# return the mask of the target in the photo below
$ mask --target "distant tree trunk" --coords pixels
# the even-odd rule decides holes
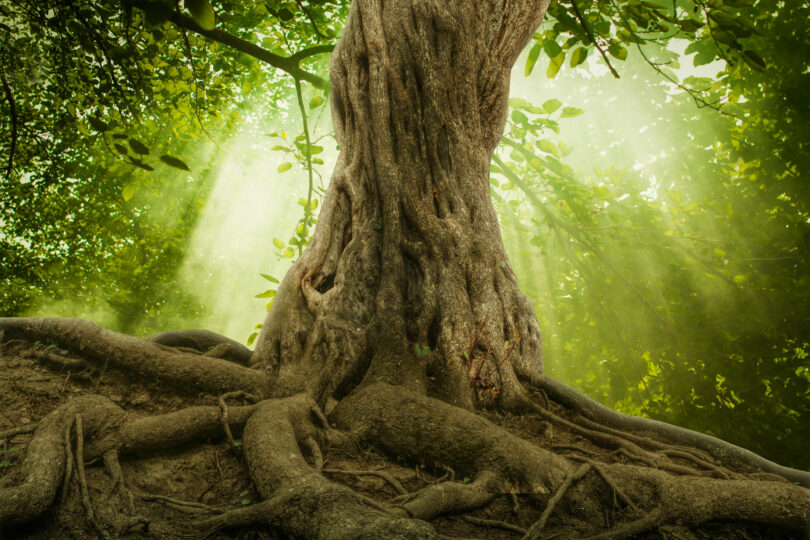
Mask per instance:
[[[254,362],[266,364],[280,374],[280,392],[306,388],[322,403],[331,396],[341,397],[367,375],[369,379],[428,390],[428,394],[464,407],[496,403],[508,407],[522,403],[519,379],[542,375],[541,340],[537,320],[527,299],[522,295],[506,255],[489,191],[489,162],[505,124],[511,67],[543,16],[549,0],[494,1],[358,0],[353,3],[345,31],[331,59],[333,118],[340,154],[311,244],[284,279],[258,341]],[[482,325],[484,330],[470,356],[472,342]]]

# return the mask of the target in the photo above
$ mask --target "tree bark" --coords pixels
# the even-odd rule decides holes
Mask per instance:
[[[523,399],[518,378],[532,379],[542,375],[541,338],[534,311],[519,289],[505,251],[489,191],[489,161],[505,124],[511,67],[545,12],[548,0],[493,1],[355,0],[343,35],[331,58],[333,120],[340,153],[311,244],[284,279],[257,343],[254,361],[278,373],[282,391],[310,391],[321,405],[330,397],[341,398],[364,378],[418,389],[465,408],[480,405],[519,406]]]

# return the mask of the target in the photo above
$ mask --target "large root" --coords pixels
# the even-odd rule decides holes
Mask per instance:
[[[149,520],[136,512],[117,457],[123,455],[163,449],[228,434],[232,447],[239,447],[261,502],[225,512],[194,524],[206,534],[224,528],[255,526],[276,531],[286,537],[329,539],[348,538],[429,538],[439,536],[430,522],[456,513],[474,527],[496,527],[533,538],[557,535],[568,537],[628,538],[653,528],[673,525],[700,527],[713,521],[750,522],[802,535],[810,528],[810,491],[787,482],[757,480],[717,464],[701,451],[678,447],[597,424],[594,420],[564,419],[547,403],[541,418],[572,435],[589,438],[597,448],[570,443],[578,452],[567,459],[544,448],[548,442],[540,436],[527,441],[482,416],[399,386],[367,382],[337,404],[328,417],[341,432],[332,428],[312,397],[302,394],[271,400],[241,392],[221,394],[219,405],[189,407],[162,415],[134,417],[103,396],[89,395],[64,403],[39,422],[20,467],[0,479],[0,529],[37,519],[54,502],[61,485],[64,504],[72,468],[78,473],[83,508],[93,531],[103,536],[149,526]],[[400,461],[453,472],[449,480],[410,486],[408,490],[389,473],[366,470],[390,483],[397,495],[381,501],[327,479],[364,475],[363,471],[323,469],[332,445],[345,450],[353,440],[355,449],[371,446]],[[101,459],[125,502],[121,516],[93,512],[99,507],[83,476],[84,461]],[[5,331],[30,337],[53,336],[76,327],[59,320],[42,319],[16,326],[0,322]],[[82,333],[59,342],[72,350],[90,356],[104,348],[104,343],[79,347]],[[125,356],[137,359],[149,342],[134,339],[117,345],[134,344]],[[520,500],[529,509],[504,520],[510,496],[516,509]],[[208,506],[162,496],[161,500],[208,512]],[[646,467],[607,462],[623,456],[651,465]],[[238,397],[258,402],[247,406],[228,405],[225,400]],[[242,370],[253,371],[230,362],[211,358],[207,359]],[[599,446],[612,448],[616,442],[618,453],[599,452]],[[98,331],[97,327],[79,325],[77,331]],[[124,370],[134,370],[135,364],[119,363]],[[73,432],[76,438],[76,454],[71,452]],[[7,431],[10,438],[27,429]],[[100,332],[102,340],[117,338]],[[165,354],[164,345],[152,344]]]
[[[560,490],[572,473],[574,465],[550,452],[503,430],[482,417],[433,399],[385,384],[373,384],[359,390],[341,402],[331,416],[338,426],[351,432],[358,440],[375,445],[386,453],[416,461],[430,459],[436,464],[448,466],[470,477],[492,474],[497,481],[488,482],[488,488],[500,493],[509,492],[528,493],[539,501]],[[632,507],[626,513],[624,526],[635,529],[675,522],[697,525],[713,520],[735,520],[766,524],[804,532],[810,528],[810,490],[785,482],[752,480],[721,480],[685,475],[677,476],[652,468],[610,463],[601,466],[583,478],[584,490],[579,496],[592,499],[592,505],[609,503],[587,493],[605,493],[605,474],[610,480],[610,485],[624,493],[644,512],[655,512],[655,517],[638,524]],[[599,520],[581,518],[577,535],[598,534],[604,527],[600,510],[594,514]],[[460,508],[446,510],[464,511]]]
[[[326,480],[314,466],[307,463],[301,451],[302,446],[312,448],[312,462],[317,463],[317,451],[309,443],[314,440],[319,448],[324,443],[325,419],[314,401],[304,394],[288,398],[263,402],[247,423],[244,434],[245,456],[252,477],[259,491],[266,500],[250,508],[242,509],[201,522],[199,526],[205,529],[211,529],[255,523],[262,523],[281,530],[289,537],[320,539],[362,538],[366,539],[393,538],[433,538],[436,534],[427,523],[407,518],[383,507],[345,487]]]
[[[223,432],[219,407],[192,407],[168,414],[141,418],[129,418],[124,410],[103,396],[87,395],[68,402],[51,413],[40,422],[28,447],[20,468],[0,480],[0,531],[5,526],[31,521],[44,512],[53,501],[66,471],[66,456],[70,455],[69,441],[64,436],[77,414],[81,416],[81,435],[84,441],[83,458],[88,461],[108,455],[167,449],[192,440],[218,436]],[[229,422],[233,429],[240,428],[256,406],[229,408]]]
[[[542,377],[533,383],[557,402],[597,423],[626,432],[637,432],[653,434],[657,438],[673,444],[695,447],[727,462],[741,464],[770,473],[780,475],[788,480],[810,488],[810,472],[785,467],[768,460],[750,451],[714,437],[677,426],[650,419],[625,414],[612,410],[575,389],[547,377]]]
[[[186,390],[193,389],[218,394],[241,390],[264,397],[271,393],[270,379],[264,371],[247,368],[236,363],[211,356],[190,353],[160,344],[161,338],[156,341],[145,340],[105,329],[89,321],[65,318],[0,318],[0,331],[3,339],[19,337],[50,343],[69,350],[85,359],[104,365],[110,365],[151,378],[156,378]]]

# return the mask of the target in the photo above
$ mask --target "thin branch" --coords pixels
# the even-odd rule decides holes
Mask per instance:
[[[174,13],[167,19],[177,26],[193,32],[232,48],[288,73],[297,80],[305,80],[319,88],[324,88],[328,87],[328,81],[299,67],[299,62],[304,56],[296,56],[286,57],[275,54],[254,44],[221,30],[206,30],[199,26],[191,17],[178,13]],[[136,0],[134,6],[143,10],[146,6],[145,0]],[[298,55],[302,54],[306,51],[301,51]]]
[[[611,63],[602,47],[599,44],[590,28],[585,21],[581,13],[575,0],[570,0],[576,17],[585,31],[587,35],[606,63],[609,69],[615,78],[620,78],[620,76]]]
[[[4,71],[0,71],[0,78],[7,99],[9,103],[10,111],[10,124],[11,138],[9,150],[8,164],[6,170],[6,179],[10,181],[13,168],[13,160],[16,149],[17,137],[17,129],[18,119],[14,97],[6,78],[6,75]]]
[[[326,36],[321,33],[316,23],[309,10],[305,9],[305,8],[300,0],[295,0],[300,10],[306,15],[310,22],[319,40],[322,39],[327,39]]]
[[[312,154],[312,147],[309,133],[307,116],[303,98],[300,80],[296,78],[295,83],[297,98],[302,117],[304,133],[307,149],[306,154],[306,158],[308,174],[308,182],[307,205],[305,210],[304,227],[307,228],[310,226],[310,219],[312,212],[313,174],[311,152]],[[299,242],[298,248],[300,257],[302,250],[302,246]]]

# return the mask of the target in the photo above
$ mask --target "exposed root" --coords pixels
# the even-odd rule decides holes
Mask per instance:
[[[587,459],[582,459],[587,463],[595,470],[596,470],[603,480],[611,489],[614,496],[618,496],[618,498],[634,511],[639,514],[640,510],[636,504],[613,482],[604,470],[597,462]],[[579,460],[583,458],[574,457],[573,459]]]
[[[61,498],[63,502],[66,501],[69,491],[73,470],[73,456],[71,440],[71,432],[74,426],[75,418],[69,420],[64,432],[65,458],[66,467],[64,475],[62,493]]]
[[[657,455],[645,449],[621,434],[614,434],[604,430],[598,430],[584,427],[571,421],[567,420],[536,404],[531,403],[532,410],[543,419],[564,427],[570,431],[588,439],[602,446],[624,452],[636,460],[641,461],[651,467],[657,467],[672,473],[685,475],[698,474],[712,474],[726,478],[728,474],[711,465],[710,471],[703,471],[675,463],[666,458],[662,460],[661,455]]]
[[[571,485],[576,481],[582,478],[591,468],[590,464],[585,463],[574,471],[568,474],[562,484],[557,490],[549,501],[541,516],[525,533],[523,540],[536,540],[540,538],[540,533],[545,526],[551,514],[558,503]]]
[[[242,391],[234,391],[219,396],[218,401],[221,412],[221,420],[223,428],[232,450],[238,450],[239,445],[235,440],[229,425],[228,408],[225,400],[230,399],[242,398],[252,403],[256,403],[260,399],[256,396]]]
[[[550,397],[569,408],[577,411],[594,422],[624,431],[635,431],[651,433],[663,440],[684,447],[695,447],[727,463],[734,464],[744,464],[766,472],[777,474],[793,482],[810,488],[810,472],[793,469],[779,465],[740,447],[714,437],[654,420],[623,414],[608,408],[575,389],[545,376],[533,383],[534,386],[547,392]]]
[[[0,527],[30,521],[42,513],[51,503],[67,471],[66,459],[71,457],[69,436],[71,422],[76,421],[77,450],[75,458],[80,484],[85,483],[82,494],[89,516],[93,516],[84,478],[84,461],[98,458],[111,451],[127,453],[168,448],[190,441],[216,436],[221,428],[219,409],[215,407],[192,407],[164,415],[128,419],[122,409],[106,398],[89,394],[66,403],[47,416],[40,422],[28,447],[25,458],[18,470],[4,478],[4,487],[0,488]],[[231,407],[229,419],[232,427],[244,424],[257,405],[243,407]],[[13,482],[11,487],[5,487],[7,481]],[[67,495],[67,488],[63,486],[63,495]],[[85,444],[85,438],[89,434],[89,441]]]
[[[155,494],[139,493],[138,497],[145,501],[153,501],[165,503],[183,511],[194,512],[201,512],[222,513],[226,512],[222,509],[191,501],[185,501],[170,497]]]
[[[649,512],[643,517],[631,522],[622,525],[612,530],[593,536],[588,537],[586,540],[617,540],[635,537],[637,535],[643,533],[652,529],[662,522],[662,513],[660,509],[656,508]]]
[[[193,329],[163,332],[149,337],[148,340],[165,346],[177,348],[188,348],[199,352],[205,355],[219,358],[243,365],[247,365],[250,361],[253,352],[242,344],[229,338],[207,330]]]
[[[483,473],[471,485],[457,482],[447,482],[431,485],[418,491],[400,506],[407,511],[410,516],[427,521],[439,516],[452,513],[458,513],[478,509],[490,503],[495,495],[490,489],[494,480],[491,474]]]
[[[101,327],[89,321],[65,318],[0,318],[0,331],[4,334],[3,338],[21,337],[55,343],[87,360],[113,366],[149,377],[156,377],[185,391],[192,389],[218,394],[240,390],[264,397],[270,395],[271,385],[269,376],[262,370],[251,369],[232,362],[213,357],[174,351],[155,342],[121,334]]]
[[[540,496],[554,492],[558,501],[574,479],[582,477],[592,465],[586,463],[573,474],[571,465],[557,456],[516,437],[478,416],[439,401],[383,384],[370,384],[343,400],[334,410],[332,417],[339,427],[351,431],[359,441],[372,444],[390,454],[417,460],[429,459],[436,463],[446,463],[467,476],[486,471],[494,472],[500,492],[519,490]],[[756,480],[721,480],[691,475],[673,476],[657,469],[612,463],[597,467],[600,479],[586,479],[583,484],[587,490],[598,494],[601,479],[633,510],[644,511],[640,503],[633,503],[629,495],[642,494],[661,508],[661,524],[674,522],[697,525],[714,520],[747,521],[804,531],[810,526],[810,491],[788,483]],[[596,533],[605,526],[601,523],[589,525],[581,536]],[[611,504],[603,498],[599,504]]]
[[[472,516],[461,516],[461,519],[470,523],[476,525],[488,528],[498,528],[517,533],[522,535],[526,533],[526,529],[517,526],[503,521],[477,518]]]
[[[0,432],[0,444],[4,444],[8,440],[10,440],[19,435],[33,433],[38,425],[36,424],[28,424],[30,425],[20,426],[13,428]]]
[[[309,454],[313,460],[313,467],[318,473],[322,472],[324,461],[320,446],[312,436],[308,436],[303,443],[305,448],[308,450]]]
[[[257,489],[266,500],[255,507],[262,508],[261,512],[244,510],[219,516],[216,522],[207,521],[202,527],[230,525],[236,520],[259,520],[264,523],[272,522],[290,536],[325,539],[353,537],[362,538],[384,538],[396,531],[405,538],[430,538],[436,535],[429,525],[421,521],[404,519],[388,512],[377,503],[370,507],[368,499],[341,485],[331,483],[306,462],[300,449],[309,438],[323,444],[325,428],[321,423],[315,402],[303,394],[284,399],[263,402],[247,422],[243,436],[246,461]]]
[[[341,474],[357,476],[375,476],[381,478],[390,484],[399,495],[409,495],[409,493],[396,478],[384,471],[351,471],[336,469],[322,469],[323,473],[340,475]]]
[[[75,415],[76,441],[76,451],[75,455],[76,467],[82,501],[87,517],[88,522],[90,522],[102,538],[109,538],[109,534],[101,525],[96,518],[92,503],[90,498],[85,475],[84,460],[84,433],[81,413]]]

